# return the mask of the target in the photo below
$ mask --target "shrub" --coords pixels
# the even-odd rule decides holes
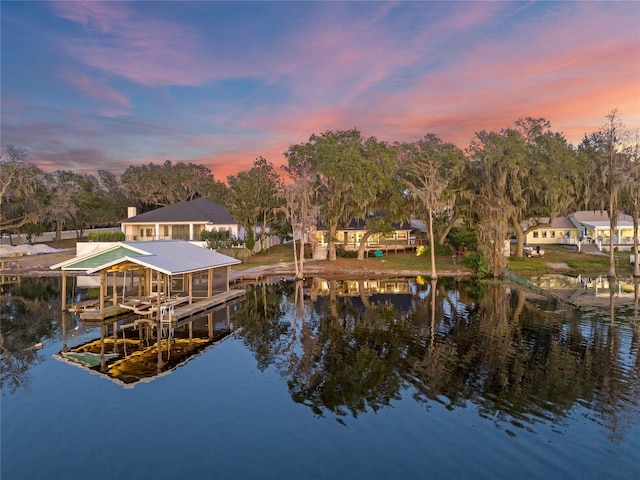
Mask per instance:
[[[200,234],[201,241],[205,241],[207,244],[207,248],[212,249],[230,248],[234,245],[238,243],[238,239],[230,234],[230,232],[225,230],[221,231],[211,230],[203,230]]]
[[[87,237],[88,241],[93,242],[110,242],[125,241],[125,234],[120,231],[112,231],[110,232],[90,232]]]
[[[461,247],[464,247],[471,250],[477,250],[478,242],[476,231],[470,229],[465,226],[456,226],[452,228],[447,237],[452,247],[457,250]]]
[[[483,252],[478,251],[476,252],[466,252],[460,260],[460,264],[467,267],[471,268],[477,273],[481,275],[485,275],[491,272],[487,265],[485,256]]]
[[[341,258],[357,258],[358,254],[359,253],[355,250],[346,251],[343,247],[337,247],[336,252],[337,256]]]
[[[447,256],[451,255],[453,251],[451,246],[447,244],[442,245],[435,245],[435,256]],[[421,245],[416,248],[416,256],[421,257],[430,257],[430,247],[425,246]]]

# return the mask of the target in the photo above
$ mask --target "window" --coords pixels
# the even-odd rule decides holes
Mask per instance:
[[[533,238],[537,238],[539,237],[539,233],[538,231],[534,231],[533,234]]]
[[[148,237],[152,237],[154,236],[153,231],[153,229],[151,228],[147,228],[146,231],[146,236]]]
[[[544,231],[542,233],[542,238],[547,238],[547,233],[548,232]]]
[[[556,232],[555,231],[551,231],[550,233],[550,237],[553,238],[555,238],[556,234]]]

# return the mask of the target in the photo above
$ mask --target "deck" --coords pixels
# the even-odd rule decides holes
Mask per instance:
[[[162,314],[166,314],[168,319],[172,321],[183,319],[233,300],[244,297],[245,290],[234,289],[219,293],[207,298],[194,298],[191,304],[184,304],[188,301],[188,297],[165,298],[161,303],[160,307]],[[116,306],[113,305],[105,306],[104,311],[104,319],[118,317],[124,314],[137,314],[146,318],[157,317],[157,297],[153,296],[137,299],[130,299]],[[86,308],[79,313],[82,320],[101,320],[100,309],[94,307],[92,308]],[[155,303],[149,299],[155,298]]]

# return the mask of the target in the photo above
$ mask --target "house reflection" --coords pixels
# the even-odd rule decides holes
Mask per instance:
[[[584,294],[588,296],[605,297],[609,297],[611,293],[616,297],[628,297],[633,298],[636,286],[632,277],[623,278],[618,277],[611,281],[607,276],[601,275],[596,276],[580,275],[574,276],[559,274],[547,274],[531,278],[531,282],[537,286],[551,291],[558,290],[574,290],[576,294]]]
[[[635,292],[635,286],[632,278],[617,278],[612,282],[605,276],[592,277],[582,278],[583,285],[588,294],[599,296],[609,296],[612,292],[615,296],[622,297],[633,297]]]
[[[53,357],[109,379],[127,388],[133,388],[138,382],[148,382],[160,376],[166,375],[211,347],[219,343],[235,333],[235,328],[231,321],[231,305],[209,311],[201,316],[191,318],[158,328],[157,322],[134,317],[116,322],[99,323],[100,337],[71,348],[66,347],[60,352]]]
[[[398,294],[403,293],[412,293],[412,288],[413,282],[406,278],[373,279],[351,280],[335,280],[333,281],[321,278],[314,278],[312,289],[312,293],[316,295],[325,295],[330,293],[334,293],[341,296],[358,295],[365,293],[367,294],[382,293]]]

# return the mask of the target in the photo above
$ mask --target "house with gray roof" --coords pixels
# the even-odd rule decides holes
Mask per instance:
[[[525,232],[529,230],[525,235],[524,245],[559,244],[576,244],[580,236],[578,227],[566,216],[551,218],[546,217],[531,218],[521,223],[521,226]],[[531,227],[536,227],[530,230]]]
[[[200,232],[207,230],[229,231],[230,235],[239,239],[244,239],[244,231],[236,220],[227,213],[223,205],[204,198],[200,198],[178,203],[140,214],[136,214],[135,207],[129,207],[129,218],[121,221],[121,230],[125,235],[126,241],[177,240],[200,241]]]
[[[566,216],[554,218],[550,223],[548,218],[535,218],[529,219],[520,225],[525,229],[535,226],[535,228],[529,231],[525,237],[525,245],[554,244],[568,244],[580,246],[583,242],[596,244],[599,249],[608,247],[610,235],[610,223],[608,213],[604,211],[577,211]],[[614,244],[619,248],[625,250],[630,248],[633,244],[633,221],[631,216],[624,214],[619,214],[613,240]]]

